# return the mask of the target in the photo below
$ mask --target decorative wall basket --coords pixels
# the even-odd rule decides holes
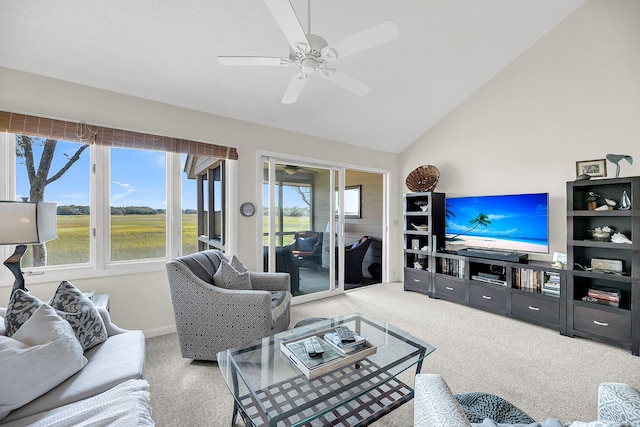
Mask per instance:
[[[411,192],[424,192],[433,191],[437,184],[439,177],[439,171],[436,166],[430,165],[423,165],[425,166],[420,166],[412,171],[406,178],[406,185]]]

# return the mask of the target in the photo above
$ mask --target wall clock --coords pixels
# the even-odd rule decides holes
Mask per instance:
[[[240,208],[240,212],[243,216],[248,217],[249,217],[255,214],[255,205],[250,202],[246,202],[241,204]]]

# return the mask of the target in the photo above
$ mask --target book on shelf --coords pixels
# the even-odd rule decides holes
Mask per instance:
[[[440,258],[440,273],[456,277],[463,278],[465,274],[465,262],[462,260],[446,258]]]
[[[514,279],[514,287],[525,291],[534,292],[542,292],[544,288],[552,291],[556,289],[559,294],[560,282],[560,273],[551,271],[541,271],[523,267],[515,270]]]
[[[620,290],[604,290],[592,288],[588,288],[587,295],[581,299],[586,302],[613,307],[619,307],[621,298],[621,294]]]
[[[593,288],[589,288],[587,295],[590,297],[610,301],[619,302],[621,298],[621,293],[619,290],[615,290],[607,291]]]

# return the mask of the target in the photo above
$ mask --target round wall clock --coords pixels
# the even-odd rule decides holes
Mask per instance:
[[[246,202],[241,204],[240,209],[241,214],[246,217],[249,217],[255,214],[255,205],[250,202]]]

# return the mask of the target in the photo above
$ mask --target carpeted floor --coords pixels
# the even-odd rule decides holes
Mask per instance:
[[[629,351],[588,340],[564,337],[555,331],[441,300],[430,299],[425,295],[404,291],[401,283],[369,285],[337,297],[293,306],[291,326],[301,319],[312,317],[331,317],[342,314],[359,312],[392,324],[433,345],[438,349],[424,360],[422,372],[442,374],[454,393],[481,391],[502,396],[539,421],[552,417],[567,421],[596,419],[597,387],[600,382],[624,382],[640,389],[640,357],[632,356]],[[176,333],[147,339],[147,378],[150,384],[152,415],[158,426],[229,426],[233,402],[216,363],[195,362],[181,358]],[[413,405],[409,403],[377,422],[376,426],[409,426],[413,424]],[[401,379],[413,385],[413,370],[402,374]]]

